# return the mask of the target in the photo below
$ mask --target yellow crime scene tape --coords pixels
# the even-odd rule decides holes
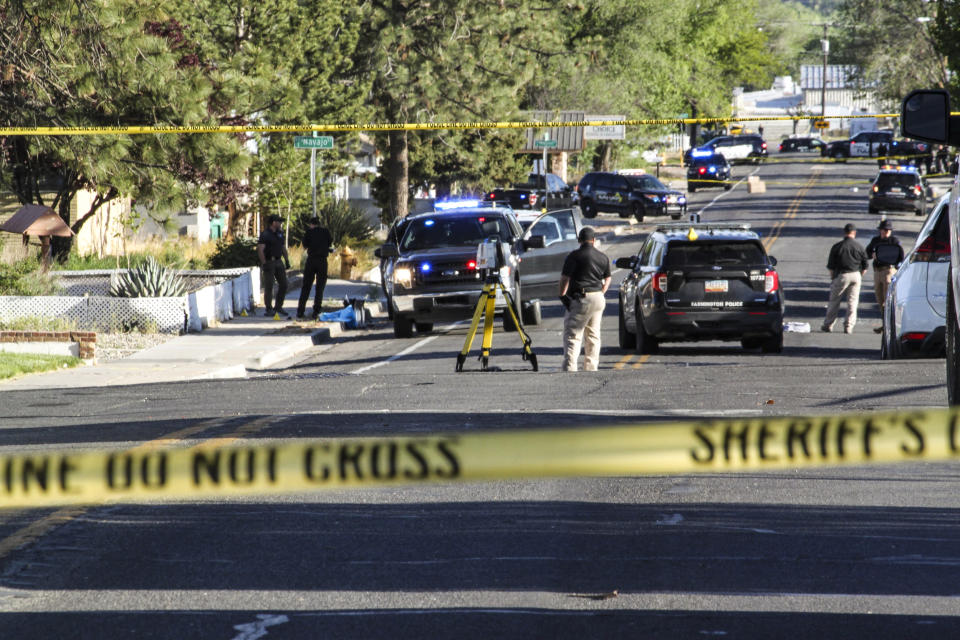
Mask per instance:
[[[0,455],[0,507],[16,507],[110,502],[179,501],[235,496],[290,494],[334,489],[573,476],[627,476],[730,472],[826,466],[960,459],[960,410],[935,409],[887,413],[826,416],[728,419],[589,428],[315,440],[171,449],[151,448],[89,452],[51,451]]]
[[[373,131],[409,131],[487,129],[513,129],[598,126],[645,126],[687,124],[720,124],[734,122],[800,121],[812,119],[808,116],[752,116],[748,118],[730,117],[562,121],[488,122],[387,123],[268,125],[195,125],[191,126],[167,125],[68,126],[0,127],[0,136],[59,135],[79,136],[88,135],[233,133],[334,132]],[[898,118],[900,114],[859,114],[843,116],[842,119],[873,118]]]

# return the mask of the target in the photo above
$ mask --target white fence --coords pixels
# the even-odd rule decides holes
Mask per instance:
[[[261,301],[259,268],[207,271],[186,271],[180,273],[190,279],[202,278],[214,283],[205,285],[183,296],[160,298],[117,298],[103,295],[39,296],[0,296],[0,321],[10,321],[22,318],[63,318],[74,321],[79,329],[107,332],[136,329],[175,333],[198,331],[251,309]],[[100,272],[78,272],[62,277],[65,272],[55,274],[65,280],[72,293],[76,293],[81,281],[89,283],[92,291],[98,294],[102,285],[98,281],[105,277],[109,283],[110,271]]]

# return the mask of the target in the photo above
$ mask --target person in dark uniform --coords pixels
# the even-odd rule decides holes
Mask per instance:
[[[848,222],[844,228],[845,237],[842,241],[834,244],[831,248],[826,268],[831,272],[832,279],[827,313],[821,328],[822,332],[831,332],[837,317],[841,301],[845,298],[847,305],[847,314],[845,318],[845,333],[851,334],[856,323],[862,276],[866,271],[869,262],[864,248],[855,240],[856,234],[856,226]]]
[[[312,316],[315,321],[320,315],[328,272],[327,258],[332,249],[332,238],[328,229],[321,227],[319,218],[315,216],[308,220],[308,228],[304,236],[302,244],[307,251],[307,256],[303,276],[303,280],[297,308],[297,318],[303,318],[311,287],[316,279],[316,286]]]
[[[290,265],[281,224],[282,220],[278,215],[271,215],[269,219],[269,226],[262,231],[258,239],[257,252],[261,267],[264,293],[265,311],[266,317],[278,314],[285,317],[290,316],[282,309],[288,286],[286,272]],[[272,306],[273,298],[273,285],[275,280],[277,284],[276,305]]]
[[[576,372],[582,340],[584,344],[584,371],[597,371],[599,358],[601,321],[605,305],[605,294],[610,284],[611,274],[609,258],[595,247],[595,233],[593,228],[584,226],[579,235],[580,247],[569,254],[563,264],[560,283],[560,298],[566,308],[564,323],[564,348],[563,371]]]
[[[885,219],[878,224],[878,235],[871,239],[866,248],[866,255],[873,260],[874,282],[874,290],[876,298],[882,317],[887,293],[891,279],[904,258],[904,251],[897,237],[892,235],[893,226],[891,220]],[[874,333],[882,333],[882,326],[874,327]]]

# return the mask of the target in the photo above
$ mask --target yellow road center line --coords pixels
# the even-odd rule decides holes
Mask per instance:
[[[634,356],[634,354],[627,354],[616,363],[613,366],[614,369],[623,369],[627,362],[629,362]]]
[[[650,356],[649,354],[641,355],[638,361],[632,365],[632,369],[640,369],[643,365],[645,363],[649,360]]]

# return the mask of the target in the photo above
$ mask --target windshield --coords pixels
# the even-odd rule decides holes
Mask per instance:
[[[658,190],[667,190],[667,187],[654,177],[647,175],[642,176],[626,176],[627,179],[630,185],[633,189]]]
[[[877,180],[877,185],[883,187],[899,186],[902,187],[913,187],[919,183],[919,177],[914,174],[902,173],[904,174],[897,173],[899,174],[881,174]]]
[[[411,251],[443,247],[466,247],[475,246],[490,236],[496,236],[507,243],[511,241],[509,226],[503,217],[484,215],[474,216],[434,217],[419,219],[411,222],[403,238],[400,251]]]

